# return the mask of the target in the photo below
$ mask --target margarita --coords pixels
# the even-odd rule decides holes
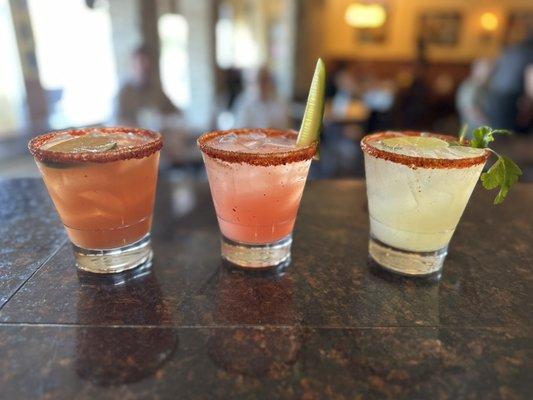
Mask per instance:
[[[212,195],[222,236],[222,256],[235,264],[246,267],[266,267],[278,265],[289,258],[293,229],[311,161],[316,152],[316,143],[305,147],[296,147],[297,132],[266,129],[243,129],[228,131],[218,131],[205,134],[198,141],[203,154]]]
[[[449,136],[410,132],[387,132],[370,135],[363,139],[362,146],[364,151],[371,238],[369,247],[370,255],[382,266],[404,274],[423,275],[439,272],[447,252],[447,247],[488,157],[488,150],[454,145],[455,138]]]
[[[30,141],[29,148],[35,158],[51,197],[75,249],[78,266],[82,269],[99,273],[118,272],[135,267],[148,261],[151,256],[149,244],[149,232],[151,227],[160,149],[162,145],[161,136],[157,133],[140,129],[124,128],[101,128],[64,131],[42,135]]]

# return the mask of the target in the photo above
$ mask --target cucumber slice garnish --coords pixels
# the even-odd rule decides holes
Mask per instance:
[[[304,115],[297,140],[297,146],[304,147],[311,145],[315,142],[319,142],[322,129],[322,125],[325,103],[326,79],[326,70],[324,62],[319,58],[317,62],[310,89]]]

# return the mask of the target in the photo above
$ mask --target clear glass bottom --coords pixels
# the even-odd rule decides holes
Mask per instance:
[[[100,250],[96,249],[86,249],[73,245],[77,267],[81,270],[93,273],[104,274],[118,273],[136,268],[150,263],[153,257],[153,253],[150,244],[150,235],[149,233],[138,241],[128,245],[117,248]]]
[[[431,276],[440,275],[447,252],[447,246],[441,249],[435,251],[425,252],[408,251],[392,247],[381,242],[372,236],[369,241],[369,253],[371,257],[377,264],[386,269],[395,273],[410,276]]]
[[[290,252],[292,241],[292,234],[276,242],[265,244],[249,244],[233,241],[222,235],[221,244],[221,249],[222,257],[234,265],[242,268],[253,269],[268,269],[275,268],[287,264],[290,260]]]

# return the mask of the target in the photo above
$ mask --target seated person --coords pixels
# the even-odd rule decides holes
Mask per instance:
[[[164,94],[159,83],[154,81],[152,54],[147,46],[143,45],[135,50],[132,57],[133,64],[132,75],[129,81],[123,84],[119,91],[116,101],[115,110],[115,120],[117,124],[132,126],[140,126],[151,129],[159,130],[163,128],[161,120],[165,117],[179,116],[181,113],[173,104],[169,98]]]
[[[279,98],[273,77],[267,69],[261,68],[257,73],[244,91],[237,98],[234,105],[235,123],[235,128],[268,128],[287,129],[289,125],[288,106],[284,101]]]
[[[114,120],[115,124],[149,129],[161,132],[165,140],[165,146],[163,152],[164,157],[172,163],[181,162],[191,151],[187,143],[186,126],[182,113],[163,92],[161,85],[154,77],[154,71],[153,54],[147,46],[143,45],[136,49],[132,56],[132,76],[120,89],[116,99]]]
[[[486,106],[485,101],[487,97],[488,89],[488,83],[492,68],[492,63],[486,59],[480,59],[473,63],[470,76],[462,82],[457,91],[456,100],[457,109],[460,115],[462,125],[467,124],[470,132],[476,127],[489,124],[489,119],[486,113]]]

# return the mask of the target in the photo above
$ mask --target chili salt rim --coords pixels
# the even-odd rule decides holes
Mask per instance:
[[[28,147],[31,154],[38,160],[42,162],[67,163],[82,163],[86,162],[103,163],[131,159],[135,158],[139,159],[147,157],[159,150],[163,147],[163,141],[160,133],[141,128],[119,127],[105,127],[103,128],[91,128],[69,129],[59,131],[55,131],[40,135],[30,140]],[[103,152],[61,152],[42,149],[43,145],[60,134],[69,134],[73,136],[82,136],[96,131],[103,134],[121,134],[132,133],[152,139],[151,141],[129,147],[120,148]]]
[[[198,146],[202,152],[210,157],[231,163],[245,163],[257,166],[272,166],[308,160],[314,157],[317,151],[317,144],[316,142],[306,147],[298,148],[289,151],[283,152],[255,153],[225,150],[215,148],[208,143],[213,139],[226,134],[233,133],[237,135],[255,132],[261,132],[273,136],[280,136],[289,133],[297,136],[297,132],[293,130],[283,130],[260,128],[256,129],[248,128],[243,129],[214,131],[203,134],[197,141]]]
[[[361,141],[361,147],[363,151],[375,157],[408,166],[412,168],[435,168],[439,169],[452,168],[465,168],[485,163],[491,153],[487,149],[483,155],[456,159],[448,159],[410,156],[396,153],[376,148],[372,143],[378,140],[403,136],[421,136],[423,133],[430,137],[435,137],[450,142],[455,141],[458,139],[450,135],[411,131],[387,131],[385,132],[380,132],[365,136]]]

